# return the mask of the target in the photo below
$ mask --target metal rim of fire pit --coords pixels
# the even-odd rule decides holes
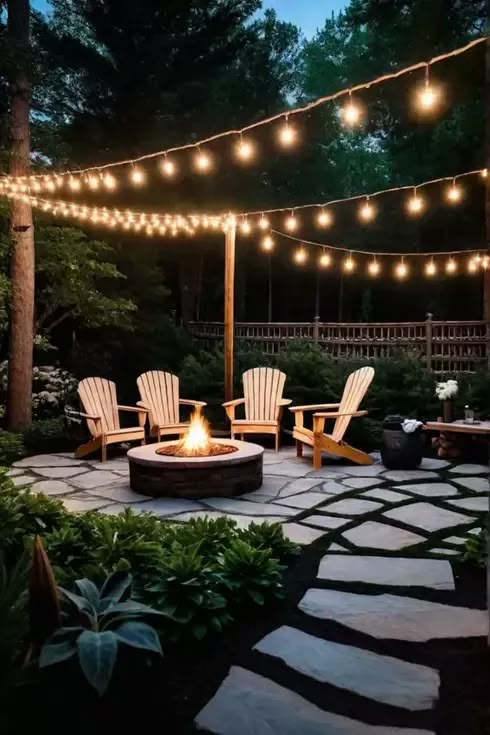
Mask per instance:
[[[198,456],[177,456],[157,454],[156,449],[174,444],[176,440],[134,448],[128,451],[128,457],[130,469],[130,486],[136,492],[155,497],[185,497],[189,498],[210,497],[231,497],[256,490],[262,485],[263,475],[263,447],[253,443],[230,439],[212,439],[214,443],[237,447],[235,452],[220,455]]]

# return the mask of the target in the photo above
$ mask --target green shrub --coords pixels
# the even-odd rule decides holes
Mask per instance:
[[[482,528],[478,534],[468,534],[462,556],[463,561],[468,562],[482,568],[486,567],[488,556],[488,534],[486,528]]]
[[[235,539],[219,558],[220,569],[226,583],[232,592],[233,604],[240,605],[251,603],[261,606],[273,598],[280,598],[282,594],[281,574],[284,569],[273,556],[270,549],[256,548],[241,539]]]
[[[25,448],[23,438],[21,434],[12,433],[4,430],[0,430],[0,465],[10,465],[14,462],[22,458],[25,454]]]
[[[269,522],[258,523],[252,522],[247,528],[238,532],[239,537],[253,548],[266,549],[270,550],[273,557],[282,561],[293,555],[299,554],[300,550],[298,546],[285,537],[282,526],[277,523],[267,523]]]
[[[25,654],[28,625],[27,598],[27,587],[29,554],[26,550],[13,565],[7,565],[4,558],[0,555],[0,701],[9,691],[10,687],[18,683],[22,677],[23,661]]]
[[[24,434],[24,441],[27,448],[32,452],[41,453],[58,452],[71,445],[67,433],[64,417],[59,415],[58,417],[41,419],[33,421],[31,428]]]
[[[195,545],[198,549],[199,555],[206,560],[212,560],[228,546],[237,533],[237,525],[235,521],[226,517],[214,519],[206,516],[203,518],[198,518],[192,519],[184,524],[175,524],[173,527],[173,539],[183,546],[190,546]]]
[[[89,579],[82,579],[75,582],[76,593],[59,587],[62,598],[66,605],[67,625],[58,629],[43,645],[40,657],[40,666],[45,667],[61,663],[77,656],[82,672],[91,686],[102,696],[110,683],[117,658],[119,644],[163,655],[156,630],[143,621],[148,615],[159,615],[157,611],[130,598],[132,576],[125,573],[116,573],[107,578],[100,590]]]

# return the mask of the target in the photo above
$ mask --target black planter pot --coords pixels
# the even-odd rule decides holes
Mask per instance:
[[[405,433],[402,428],[402,423],[405,417],[395,416],[388,416],[383,423],[383,431],[381,451],[381,458],[384,465],[389,469],[414,469],[420,465],[423,455],[423,445],[421,427],[412,433]]]

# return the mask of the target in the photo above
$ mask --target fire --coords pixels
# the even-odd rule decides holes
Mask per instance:
[[[189,429],[179,445],[178,456],[196,456],[209,454],[211,445],[211,440],[208,422],[199,414],[194,413],[191,418]]]

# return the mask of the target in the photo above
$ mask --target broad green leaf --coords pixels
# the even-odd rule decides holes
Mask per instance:
[[[115,603],[106,609],[105,616],[125,614],[130,615],[148,615],[146,614],[160,615],[160,612],[144,604],[131,600]]]
[[[90,601],[83,597],[77,594],[65,589],[60,587],[61,592],[63,597],[64,597],[74,604],[79,611],[87,613],[91,615],[95,615],[95,611]]]
[[[109,684],[113,671],[117,655],[117,649],[118,645],[116,637],[112,631],[96,632],[85,630],[78,639],[77,643],[79,659],[81,668],[87,680],[96,690],[101,697],[104,694]]]
[[[256,604],[261,605],[265,604],[264,603],[264,597],[262,593],[252,588],[248,590],[248,594]]]
[[[114,632],[114,634],[118,640],[127,645],[137,648],[149,650],[163,655],[163,653],[158,635],[154,629],[146,623],[137,621],[129,621],[121,624]]]
[[[77,648],[75,641],[69,639],[56,643],[49,639],[42,647],[39,660],[39,666],[42,668],[62,662],[70,658],[76,654]]]
[[[197,640],[202,640],[206,635],[208,631],[207,627],[205,625],[201,624],[197,624],[192,627],[192,632],[194,636]]]
[[[78,590],[82,596],[88,600],[92,606],[96,609],[99,602],[100,597],[98,588],[91,580],[84,578],[85,579],[76,580],[75,585]]]
[[[130,588],[132,583],[132,575],[128,574],[127,571],[117,571],[110,575],[106,580],[101,589],[100,595],[104,600],[108,599],[118,603]]]

